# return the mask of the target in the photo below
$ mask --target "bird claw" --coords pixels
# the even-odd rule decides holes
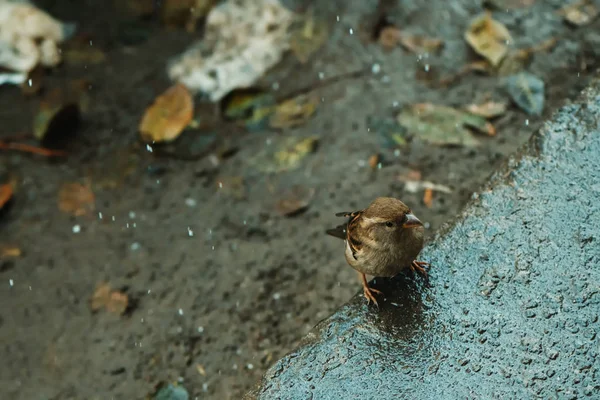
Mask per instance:
[[[416,260],[412,262],[410,267],[413,272],[416,272],[421,274],[427,277],[427,272],[424,266],[429,266],[430,264],[426,262]]]
[[[373,294],[374,293],[378,294],[382,294],[383,292],[379,290],[372,288],[368,286],[364,286],[363,291],[364,295],[367,300],[367,304],[370,304],[371,300],[378,307],[378,303]]]

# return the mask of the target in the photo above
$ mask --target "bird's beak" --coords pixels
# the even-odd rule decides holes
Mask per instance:
[[[421,221],[414,215],[414,214],[410,213],[406,215],[406,219],[402,226],[404,228],[412,228],[423,225]]]

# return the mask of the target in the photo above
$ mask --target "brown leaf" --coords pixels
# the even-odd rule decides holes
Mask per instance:
[[[188,89],[183,84],[175,84],[155,99],[152,105],[147,108],[139,126],[142,139],[148,142],[170,142],[177,138],[187,125],[192,121],[194,108],[192,96]]]
[[[22,253],[21,249],[15,246],[0,246],[0,258],[16,258],[21,257]]]
[[[111,289],[108,283],[100,283],[97,287],[91,298],[90,303],[90,307],[93,311],[97,311],[105,307],[109,300],[110,299]]]
[[[11,199],[13,195],[13,187],[11,183],[8,183],[0,185],[0,209],[4,207]]]
[[[306,187],[301,185],[295,185],[283,194],[276,203],[275,208],[278,213],[283,216],[292,216],[304,211],[307,209],[315,193],[315,189]]]
[[[563,16],[566,21],[573,25],[577,26],[581,26],[589,24],[591,22],[598,16],[599,12],[598,8],[592,3],[588,0],[582,0],[566,6],[559,10],[559,14]]]
[[[317,97],[299,96],[299,97],[287,100],[276,106],[274,112],[269,121],[271,127],[280,129],[296,127],[303,124],[315,113],[318,102]]]
[[[506,111],[507,107],[507,103],[501,102],[490,101],[480,104],[472,104],[467,106],[466,110],[473,114],[481,116],[487,119],[494,118],[503,115]]]
[[[129,300],[127,295],[122,292],[115,291],[111,292],[111,293],[106,306],[107,311],[116,314],[120,315],[124,314],[127,308]]]
[[[89,185],[85,185],[78,183],[64,183],[60,190],[58,197],[58,205],[60,210],[67,213],[77,216],[79,216],[87,214],[95,210],[95,196]]]
[[[505,26],[499,22],[492,19],[491,13],[485,12],[472,20],[470,25],[464,35],[465,39],[475,52],[487,59],[494,67],[498,65],[506,55],[508,51],[507,43],[512,42],[512,38],[509,32]]]
[[[400,36],[401,32],[397,27],[391,26],[385,26],[380,32],[378,39],[379,42],[384,49],[390,50],[396,47],[400,40]]]

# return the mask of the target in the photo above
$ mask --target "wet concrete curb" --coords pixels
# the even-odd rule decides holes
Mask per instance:
[[[387,298],[379,310],[367,306],[363,296],[357,296],[331,316],[317,325],[298,348],[273,365],[246,398],[273,399],[461,399],[500,398],[521,399],[538,398],[551,399],[600,398],[600,189],[600,81],[595,81],[574,104],[563,107],[531,139],[527,146],[491,177],[488,185],[467,206],[462,214],[438,234],[422,253],[421,259],[431,263],[429,285],[409,274],[389,280],[376,279],[375,287],[386,292]]]

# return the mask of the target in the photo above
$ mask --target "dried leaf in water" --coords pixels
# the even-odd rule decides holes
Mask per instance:
[[[293,99],[287,100],[276,106],[275,110],[269,121],[271,127],[281,129],[290,128],[302,125],[315,113],[318,103],[318,99],[314,96],[300,96]]]
[[[247,90],[237,90],[229,94],[223,101],[224,114],[226,118],[236,120],[243,120],[245,127],[252,131],[262,130],[268,126],[269,118],[275,110],[275,98],[270,94],[258,91],[245,89]]]
[[[58,203],[59,209],[63,212],[78,216],[85,215],[95,210],[95,196],[89,185],[85,185],[78,183],[65,183],[61,188],[58,195]]]
[[[402,46],[408,50],[414,53],[434,52],[440,49],[444,42],[440,39],[421,36],[415,35],[410,35],[400,31],[399,37],[399,41]]]
[[[301,185],[296,185],[284,193],[276,202],[275,208],[278,213],[283,216],[293,216],[305,211],[308,207],[315,193],[315,189],[306,187]]]
[[[468,44],[472,47],[474,51],[488,60],[494,67],[498,65],[506,55],[508,51],[507,43],[513,42],[509,32],[505,26],[499,22],[492,19],[491,13],[486,12],[473,19],[469,27],[465,33],[464,37]]]
[[[108,302],[110,298],[111,290],[109,283],[100,283],[96,288],[91,298],[90,303],[90,307],[92,311],[97,311],[105,307]]]
[[[193,99],[191,94],[185,86],[181,84],[175,84],[155,99],[154,103],[146,109],[145,113],[140,123],[139,129],[143,140],[150,142],[168,142],[172,141],[178,137],[188,124],[192,121],[194,108]]]
[[[326,23],[322,20],[316,18],[313,14],[309,14],[303,21],[301,26],[292,31],[290,41],[290,46],[292,51],[298,60],[303,64],[309,61],[310,57],[318,50],[322,47],[328,36],[328,28]]]
[[[482,117],[488,119],[494,118],[503,115],[506,111],[508,105],[504,102],[499,102],[490,101],[480,104],[472,104],[467,106],[466,110],[471,113]]]
[[[545,85],[543,81],[533,74],[527,73],[523,73],[511,76],[507,78],[507,90],[515,103],[529,115],[539,115],[542,113],[544,106],[544,97]]]
[[[567,22],[573,25],[577,26],[581,26],[586,25],[590,23],[598,16],[599,12],[598,8],[589,0],[584,0],[582,1],[578,1],[572,4],[566,6],[562,8],[559,12],[564,18]]]
[[[385,49],[390,50],[396,47],[400,41],[400,37],[401,31],[396,27],[390,25],[382,28],[379,34],[378,40],[381,46]]]
[[[128,297],[126,294],[116,291],[111,292],[111,293],[106,306],[107,311],[116,314],[120,315],[124,314],[127,308],[129,301]]]
[[[485,118],[463,111],[448,106],[436,105],[428,103],[422,103],[413,105],[404,109],[397,117],[398,123],[406,128],[410,134],[414,135],[427,142],[437,145],[461,145],[469,147],[474,147],[479,145],[479,141],[474,137],[468,128],[490,135],[495,133],[493,127]]]
[[[13,187],[11,183],[7,183],[0,185],[0,209],[1,209],[12,199],[13,193]]]
[[[494,70],[496,76],[504,77],[519,73],[525,69],[529,62],[531,58],[531,53],[526,52],[522,51],[511,51],[507,53],[507,54],[498,66]]]

